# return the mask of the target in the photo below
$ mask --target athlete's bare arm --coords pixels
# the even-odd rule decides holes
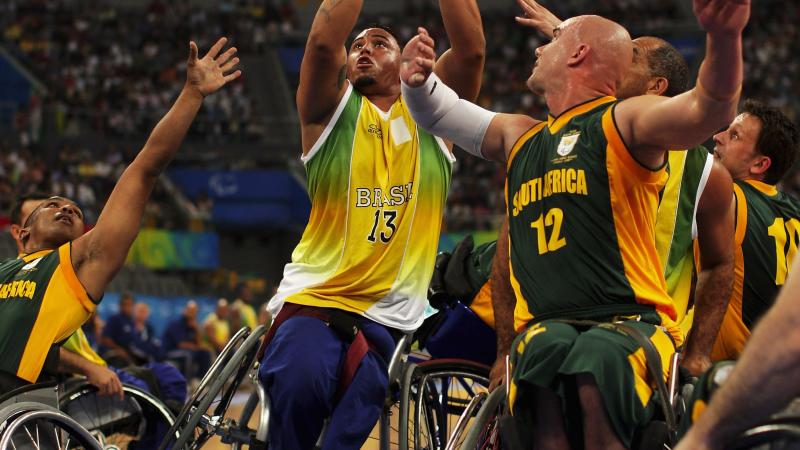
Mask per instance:
[[[114,395],[123,400],[124,394],[121,382],[116,374],[106,367],[94,363],[83,357],[78,354],[64,348],[59,348],[59,371],[66,373],[83,375],[87,377],[87,381],[92,385],[98,388],[98,392],[102,395]]]
[[[698,376],[711,366],[710,354],[716,337],[725,314],[732,291],[734,274],[733,269],[734,228],[735,214],[732,179],[728,172],[719,162],[714,161],[707,184],[699,201],[696,220],[697,225],[700,266],[695,293],[695,309],[693,325],[687,342],[682,364],[694,376]]]
[[[649,95],[631,98],[620,103],[615,110],[615,119],[624,140],[635,158],[642,164],[651,168],[660,167],[664,162],[664,149],[690,148],[701,143],[718,130],[728,125],[735,116],[743,77],[742,44],[741,33],[748,21],[750,10],[750,0],[694,0],[694,11],[706,33],[706,55],[701,67],[695,88],[683,94],[670,98]]]
[[[731,441],[748,428],[783,408],[789,402],[800,394],[800,383],[796,383],[800,376],[800,310],[797,306],[797,299],[800,294],[800,258],[796,258],[786,283],[778,296],[774,305],[758,323],[746,345],[731,375],[714,395],[709,405],[675,450],[700,450],[729,448]]]
[[[324,0],[317,11],[310,30],[300,71],[300,78],[296,99],[299,116],[303,130],[303,151],[308,151],[319,136],[332,115],[346,88],[346,41],[356,23],[363,4],[363,0]]]
[[[472,101],[476,99],[480,90],[485,56],[485,41],[479,8],[475,0],[439,0],[440,8],[444,25],[451,47],[437,60],[434,72],[462,98]]]
[[[221,38],[202,59],[198,59],[198,50],[194,42],[190,43],[190,53],[187,65],[187,81],[175,104],[156,126],[142,149],[131,164],[125,170],[114,188],[93,229],[74,241],[72,245],[72,262],[78,278],[92,298],[99,300],[108,284],[124,263],[130,247],[138,233],[145,204],[159,176],[173,158],[198,111],[205,97],[239,76],[242,72],[233,70],[238,62],[235,47],[221,53],[227,39]]]
[[[501,162],[505,162],[517,140],[529,129],[540,122],[526,115],[510,114],[496,114],[490,122],[482,141],[481,154],[487,159]],[[418,28],[418,35],[411,39],[403,50],[403,63],[400,70],[400,75],[402,82],[413,88],[423,86],[434,69],[435,59],[434,41],[424,28]],[[457,141],[456,136],[439,135],[440,137],[453,141]],[[435,109],[440,105],[432,105],[425,109]],[[412,115],[419,112],[411,108]]]
[[[492,262],[492,271],[491,275],[492,285],[492,303],[495,320],[495,330],[497,337],[497,358],[492,368],[490,376],[491,381],[490,390],[503,382],[503,377],[506,371],[506,357],[509,353],[511,344],[516,335],[514,324],[514,313],[516,302],[515,294],[510,282],[508,217],[506,216],[500,229],[496,246],[496,252]]]

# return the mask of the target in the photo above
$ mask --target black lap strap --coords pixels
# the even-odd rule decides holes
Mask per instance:
[[[646,335],[636,328],[624,323],[609,323],[604,325],[613,328],[634,339],[643,349],[645,354],[647,366],[652,377],[655,381],[658,392],[662,399],[661,404],[667,425],[671,433],[677,430],[677,425],[668,388],[663,377],[663,367],[661,361],[661,356],[653,343]]]

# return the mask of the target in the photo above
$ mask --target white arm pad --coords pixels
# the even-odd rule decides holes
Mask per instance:
[[[492,119],[497,113],[484,109],[472,103],[459,98],[455,92],[432,73],[421,87],[413,88],[403,83],[401,88],[402,96],[411,114],[418,126],[431,133],[442,138],[450,140],[467,152],[484,159],[481,149],[485,134]]]

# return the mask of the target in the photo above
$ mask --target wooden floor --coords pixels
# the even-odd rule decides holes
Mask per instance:
[[[242,409],[249,393],[245,392],[241,392],[234,397],[234,398],[226,416],[233,417],[239,417]],[[219,437],[215,437],[202,447],[205,450],[229,450],[230,446],[221,443]],[[376,427],[368,440],[362,448],[362,450],[379,450],[378,439],[378,430],[376,425]],[[258,417],[254,415],[249,424],[251,428],[256,428]],[[398,448],[396,443],[390,447],[393,448]]]

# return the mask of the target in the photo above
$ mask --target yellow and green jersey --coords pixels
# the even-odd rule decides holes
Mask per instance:
[[[433,268],[454,159],[442,140],[416,127],[402,98],[398,98],[388,112],[383,112],[349,85],[347,90],[320,138],[303,158],[308,176],[308,191],[312,204],[308,224],[284,271],[284,277],[269,306],[271,314],[276,315],[284,302],[313,306],[335,308],[357,313],[384,325],[403,330],[414,330],[421,324],[427,302],[426,295]]]
[[[107,362],[95,352],[82,329],[78,328],[62,345],[63,348],[78,355],[94,364],[102,366],[107,366]]]
[[[735,181],[734,190],[736,201],[736,223],[734,257],[734,282],[732,295],[712,352],[712,360],[737,359],[750,335],[750,331],[758,319],[771,307],[780,288],[784,284],[788,271],[795,256],[800,238],[800,201],[778,190],[775,186],[754,180]]]
[[[677,341],[682,341],[675,323],[677,316],[674,304],[668,294],[655,243],[655,223],[660,193],[667,181],[666,169],[651,171],[634,160],[625,146],[614,122],[613,112],[616,98],[603,97],[575,106],[556,118],[550,117],[524,134],[513,147],[509,160],[506,191],[509,221],[511,283],[517,296],[515,323],[519,330],[532,321],[561,318],[602,320],[618,316],[655,316]]]
[[[707,183],[713,164],[713,157],[704,147],[700,146],[689,150],[670,151],[667,168],[669,176],[661,196],[657,213],[655,241],[660,264],[663,269],[668,293],[674,302],[679,326],[685,338],[692,324],[693,310],[690,306],[695,269],[693,242],[697,235],[696,213],[698,204]]]
[[[30,382],[36,381],[44,364],[45,358],[52,345],[63,341],[76,331],[97,307],[85,290],[75,274],[70,257],[71,243],[67,243],[55,250],[44,250],[0,263],[0,356],[0,369]]]

